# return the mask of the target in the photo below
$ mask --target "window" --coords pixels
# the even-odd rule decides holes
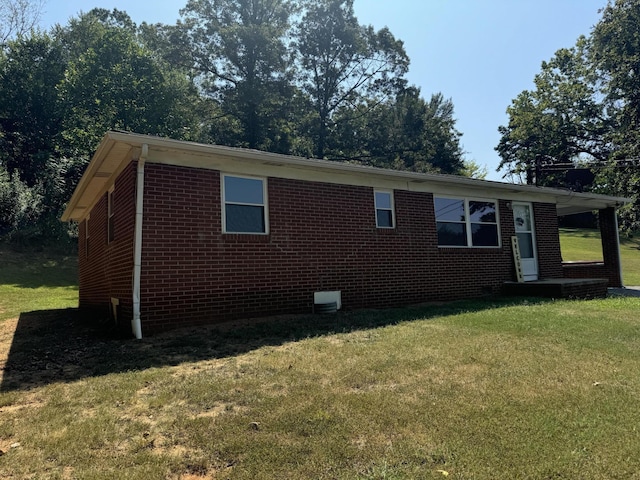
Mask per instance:
[[[114,238],[114,222],[113,199],[113,195],[114,189],[112,186],[107,195],[107,243],[113,242]]]
[[[376,224],[378,228],[394,228],[393,201],[392,192],[382,191],[374,191],[376,218]]]
[[[89,217],[87,217],[85,221],[84,232],[85,230],[85,256],[89,257],[89,246],[90,242],[89,227]]]
[[[496,201],[474,200],[439,197],[435,197],[434,202],[439,246],[486,247],[499,247],[499,242]]]
[[[266,205],[266,187],[264,179],[223,175],[223,228],[226,233],[267,233]]]

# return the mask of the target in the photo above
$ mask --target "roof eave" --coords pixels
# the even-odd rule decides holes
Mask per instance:
[[[61,217],[62,221],[80,220],[86,216],[86,210],[95,203],[93,199],[85,204],[81,203],[88,188],[95,187],[92,183],[95,183],[96,179],[100,179],[101,186],[112,180],[113,173],[121,168],[123,163],[127,163],[130,159],[125,156],[118,158],[114,165],[109,166],[107,171],[103,171],[104,166],[107,159],[111,160],[109,156],[113,149],[118,143],[118,139],[110,135],[114,132],[108,132],[104,137],[88,165],[64,211]]]
[[[116,144],[127,146],[128,150],[140,148],[145,144],[152,148],[201,155],[217,155],[247,161],[254,161],[276,166],[318,170],[338,173],[390,178],[415,183],[430,183],[459,188],[489,189],[503,193],[509,199],[519,194],[540,195],[554,199],[557,207],[558,215],[576,213],[610,207],[619,207],[632,199],[572,192],[567,190],[516,184],[510,184],[489,180],[482,180],[452,175],[422,173],[394,170],[332,161],[290,156],[255,150],[175,140],[161,137],[116,131],[111,131],[106,133],[77,187],[61,219],[65,221],[83,219],[95,199],[87,205],[78,205],[96,174],[107,175],[99,170]],[[131,161],[132,156],[118,158],[116,164]],[[114,163],[110,159],[112,171]],[[105,182],[113,180],[105,178]]]

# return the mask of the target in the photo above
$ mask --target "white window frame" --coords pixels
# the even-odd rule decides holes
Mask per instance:
[[[229,173],[223,173],[221,176],[221,212],[223,233],[227,234],[250,235],[265,235],[269,234],[268,196],[267,191],[267,177],[261,177]],[[227,231],[226,211],[226,204],[238,205],[255,206],[263,207],[264,222],[265,232],[245,232]],[[263,196],[263,203],[261,204],[250,203],[228,202],[226,201],[225,188],[225,177],[241,178],[261,181],[263,186],[262,192]]]
[[[440,245],[438,242],[438,248],[466,248],[485,249],[489,248],[496,249],[502,247],[500,227],[499,206],[499,201],[495,199],[456,196],[450,195],[434,195],[433,198],[436,227],[436,233],[438,221],[437,212],[435,212],[435,204],[436,198],[440,198],[463,201],[464,205],[465,220],[457,222],[453,221],[439,221],[442,223],[454,223],[465,224],[466,228],[467,245]],[[495,206],[496,222],[472,222],[470,217],[469,202],[478,202],[493,203]],[[495,225],[497,233],[497,245],[473,245],[472,224],[491,225]]]
[[[114,186],[111,186],[107,193],[107,244],[109,244],[115,240],[114,233],[113,222],[114,220],[113,203]]]
[[[393,190],[387,190],[376,189],[374,192],[374,202],[376,222],[376,227],[383,229],[394,229],[396,225],[395,212],[394,198],[394,194]],[[391,211],[391,226],[379,225],[378,220],[378,210]],[[390,204],[390,208],[379,207],[377,204],[377,194],[389,194]]]

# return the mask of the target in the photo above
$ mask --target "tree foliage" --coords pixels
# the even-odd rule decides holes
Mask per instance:
[[[603,80],[603,91],[610,106],[609,114],[616,127],[607,138],[612,147],[608,160],[600,171],[600,184],[603,190],[633,198],[633,203],[622,209],[622,224],[630,231],[640,231],[640,38],[638,34],[640,30],[640,0],[619,0],[609,3],[603,11],[601,20],[596,26],[592,34],[593,42],[593,63]]]
[[[607,115],[607,103],[602,99],[599,82],[591,67],[589,56],[589,40],[582,36],[573,48],[558,50],[550,61],[542,63],[541,72],[534,77],[535,90],[526,90],[519,94],[508,109],[509,125],[498,127],[502,137],[496,149],[502,158],[499,168],[505,168],[508,175],[524,176],[527,183],[545,184],[550,176],[543,173],[555,166],[569,167],[580,158],[587,161],[607,159],[611,148],[606,138],[612,127],[611,122]]]
[[[119,129],[182,139],[197,138],[197,120],[191,113],[191,106],[197,104],[197,95],[188,78],[157,59],[137,38],[135,26],[126,14],[118,11],[110,12],[98,9],[71,21],[60,34],[68,52],[72,53],[66,65],[64,80],[59,85],[62,95],[68,101],[64,122],[65,137],[74,156],[93,150],[107,129]]]
[[[293,3],[283,0],[190,0],[182,11],[194,68],[199,74],[203,91],[217,103],[222,113],[238,121],[241,127],[233,144],[253,148],[268,148],[275,143],[271,134],[274,120],[287,115],[280,112],[291,92],[288,83],[289,67],[285,38],[289,28],[289,20],[293,10]]]
[[[598,192],[633,197],[634,204],[623,209],[622,224],[629,230],[640,229],[640,113],[640,38],[637,34],[640,28],[640,0],[611,0],[602,11],[602,16],[588,37],[580,37],[574,47],[560,49],[549,62],[543,62],[541,70],[535,77],[535,89],[521,92],[508,108],[509,124],[499,128],[501,139],[496,149],[502,158],[500,168],[505,170],[505,175],[519,177],[528,183],[563,185],[564,177],[556,174],[578,166],[591,168],[598,174],[592,188]]]
[[[47,34],[35,34],[30,37],[24,37],[8,43],[4,57],[0,59],[0,156],[0,162],[11,175],[15,175],[29,187],[35,186],[47,162],[56,155],[56,151],[61,141],[60,125],[63,119],[62,102],[56,87],[64,78],[64,56],[60,43]]]
[[[347,106],[339,110],[336,116],[336,129],[338,133],[330,147],[330,158],[353,161],[384,167],[422,172],[459,173],[463,169],[462,150],[459,140],[461,135],[455,128],[453,101],[444,99],[441,93],[434,94],[428,102],[421,98],[419,88],[409,87],[400,91],[393,97],[384,102],[378,102],[375,98],[367,104],[360,104],[355,107]]]
[[[198,137],[198,123],[193,108],[199,99],[195,88],[188,78],[154,57],[137,38],[136,27],[125,13],[116,11],[94,10],[70,21],[67,26],[54,29],[51,34],[35,33],[9,41],[0,60],[0,166],[3,177],[4,192],[21,192],[22,185],[30,190],[30,197],[16,194],[16,198],[44,199],[31,209],[28,218],[41,224],[59,217],[61,210],[73,191],[82,171],[106,130],[121,129],[188,139]],[[17,218],[27,218],[23,214],[10,215],[3,211],[6,225],[18,226]],[[25,210],[16,206],[16,212]]]
[[[10,175],[4,167],[0,166],[0,236],[25,227],[36,221],[39,215],[40,204],[42,200],[36,191],[30,188],[18,179],[17,175]]]
[[[52,230],[52,219],[58,218],[105,130],[114,129],[298,155],[319,157],[415,171],[471,174],[478,171],[465,167],[452,101],[436,93],[427,100],[403,78],[410,64],[402,43],[386,28],[378,30],[357,21],[351,0],[188,0],[176,25],[148,24],[136,25],[124,11],[94,9],[44,33],[12,27],[12,35],[0,53],[0,236],[31,222],[40,233]],[[20,0],[12,5],[39,5],[30,0]]]
[[[315,134],[316,143],[315,156],[324,158],[328,131],[331,127],[332,114],[345,105],[363,105],[362,99],[367,99],[367,105],[380,101],[393,94],[404,84],[403,77],[408,68],[409,61],[401,41],[395,39],[387,27],[377,32],[370,26],[361,26],[354,14],[353,0],[317,0],[309,3],[295,33],[296,44],[300,61],[299,78],[301,86],[312,102],[315,114]]]

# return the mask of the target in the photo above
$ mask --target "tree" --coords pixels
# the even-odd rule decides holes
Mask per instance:
[[[461,133],[455,128],[454,107],[453,103],[451,99],[445,99],[441,93],[437,93],[432,95],[430,100],[427,105],[425,131],[426,141],[432,154],[430,162],[439,172],[453,174],[459,173],[464,166],[462,148],[460,144]]]
[[[544,62],[540,73],[535,78],[536,90],[522,92],[508,109],[509,125],[498,128],[502,136],[497,149],[503,159],[500,168],[505,168],[508,175],[525,175],[529,183],[546,184],[551,183],[572,188],[565,178],[554,178],[547,174],[548,170],[570,169],[577,166],[586,167],[597,173],[592,189],[597,192],[634,198],[633,204],[622,209],[621,224],[627,230],[640,230],[640,111],[640,38],[636,33],[640,27],[640,0],[610,0],[602,12],[602,17],[588,37],[581,37],[573,48],[559,50],[550,62]]]
[[[60,41],[46,34],[34,33],[30,36],[20,36],[6,43],[4,58],[0,62],[0,173],[6,172],[1,182],[4,199],[2,207],[10,208],[2,213],[2,229],[6,235],[12,235],[20,229],[23,242],[26,236],[34,238],[39,242],[45,238],[59,240],[66,232],[58,220],[60,206],[68,199],[69,190],[65,188],[65,177],[69,162],[62,156],[64,107],[57,88],[65,73],[64,53]]]
[[[37,220],[41,206],[41,199],[38,194],[28,187],[18,179],[17,175],[10,175],[2,165],[0,165],[0,237],[27,225]]]
[[[592,36],[593,45],[592,56],[594,67],[606,83],[604,89],[610,104],[616,107],[611,113],[617,117],[617,129],[612,138],[620,149],[618,154],[628,156],[637,156],[640,152],[640,81],[640,37],[636,34],[640,26],[640,0],[618,0],[609,3],[603,11],[602,18],[595,27]]]
[[[135,25],[125,13],[116,10],[112,12],[96,9],[73,20],[59,32],[69,56],[64,79],[59,88],[68,105],[64,122],[66,139],[71,149],[70,156],[88,156],[95,148],[106,130],[118,129],[171,137],[179,139],[194,139],[198,137],[198,122],[194,114],[194,107],[198,102],[197,94],[186,75],[173,69],[153,55],[137,38]]]
[[[601,188],[608,193],[632,197],[634,202],[621,210],[621,223],[629,231],[640,231],[640,39],[637,33],[640,29],[640,0],[617,0],[608,2],[602,13],[602,17],[594,29],[592,35],[592,59],[594,66],[603,80],[606,99],[611,106],[609,113],[616,127],[607,138],[613,149],[609,159],[599,176]]]
[[[578,161],[605,160],[611,151],[606,138],[612,127],[606,111],[606,104],[601,99],[600,86],[591,66],[589,56],[589,40],[582,36],[572,49],[559,49],[550,61],[542,63],[541,72],[534,77],[535,90],[521,92],[507,109],[510,124],[498,128],[502,136],[496,149],[502,158],[499,169],[506,168],[506,176],[525,177],[526,183],[541,185],[553,180],[552,176],[544,174],[544,169],[555,166],[570,168]]]
[[[488,170],[486,165],[482,165],[478,164],[475,160],[467,160],[464,162],[464,166],[461,171],[461,175],[471,178],[480,179],[485,180],[488,174]]]
[[[315,111],[315,155],[320,158],[324,157],[333,114],[346,105],[373,105],[384,100],[404,85],[403,75],[407,72],[409,61],[401,41],[395,39],[387,27],[377,32],[370,26],[361,26],[354,14],[353,0],[320,0],[307,3],[305,12],[296,29],[295,40],[300,59],[298,74],[301,87],[311,100]]]
[[[64,77],[65,67],[62,48],[59,42],[47,34],[36,33],[30,37],[21,37],[7,43],[4,57],[0,61],[0,162],[11,175],[15,175],[29,187],[34,187],[41,179],[41,174],[49,160],[56,156],[61,139],[61,126],[64,115],[57,87]]]
[[[434,94],[427,103],[420,95],[420,90],[415,87],[409,87],[402,90],[395,96],[382,103],[372,100],[373,104],[361,104],[354,108],[349,106],[341,108],[336,113],[336,133],[330,145],[330,156],[337,159],[353,161],[389,168],[426,172],[459,173],[463,167],[463,154],[459,141],[461,135],[455,128],[455,120],[453,116],[453,103],[449,100],[445,100],[442,94]]]
[[[0,46],[4,46],[9,39],[16,36],[23,36],[35,29],[40,19],[45,0],[0,0]]]
[[[121,129],[185,139],[199,139],[200,124],[197,116],[199,97],[188,77],[181,71],[173,69],[146,48],[138,38],[136,26],[124,12],[97,9],[70,21],[69,25],[56,27],[50,35],[35,33],[10,40],[0,58],[0,172],[7,172],[2,181],[4,192],[22,192],[23,185],[30,193],[19,198],[39,200],[29,212],[29,218],[35,218],[40,232],[46,233],[50,225],[56,225],[62,207],[70,196],[87,162],[107,129]],[[26,217],[15,213],[11,218]]]
[[[294,4],[286,0],[190,0],[181,12],[184,18],[183,27],[187,31],[193,65],[200,76],[200,84],[205,94],[217,103],[222,113],[238,121],[242,128],[233,144],[253,148],[272,149],[273,141],[274,120],[286,118],[288,101],[294,94],[290,86],[290,73],[286,40],[290,18],[294,11]]]

